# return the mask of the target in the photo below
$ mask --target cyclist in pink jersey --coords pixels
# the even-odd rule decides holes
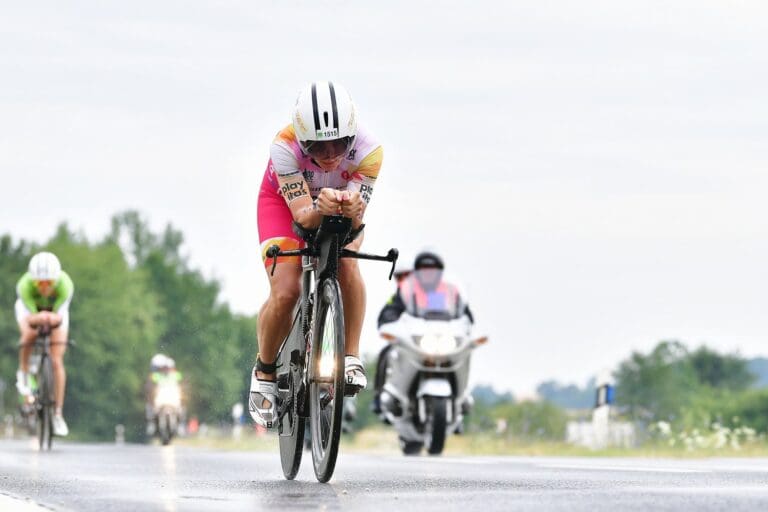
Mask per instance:
[[[305,228],[317,228],[324,215],[342,215],[352,219],[354,229],[360,226],[382,163],[383,149],[371,135],[357,125],[355,106],[345,88],[331,82],[315,82],[305,87],[298,96],[293,115],[293,122],[278,133],[270,148],[270,158],[260,189],[258,203],[258,225],[263,262],[269,270],[273,262],[265,253],[270,246],[277,245],[284,251],[301,248],[304,242],[293,232],[291,223],[295,221]],[[249,410],[254,421],[268,428],[276,423],[277,386],[275,382],[275,363],[280,344],[289,331],[293,308],[299,296],[301,270],[299,257],[279,257],[273,276],[268,274],[271,293],[260,311],[258,322],[259,353],[251,377]],[[365,308],[365,289],[356,259],[342,259],[339,263],[339,281],[343,297],[346,347],[345,370],[349,378],[347,386],[358,391],[366,387],[367,381],[364,369],[359,357],[359,343]],[[362,236],[346,247],[358,251],[362,242]]]

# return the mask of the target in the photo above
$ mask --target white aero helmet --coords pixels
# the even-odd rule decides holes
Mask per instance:
[[[28,269],[32,279],[39,281],[44,280],[56,281],[59,277],[61,273],[61,265],[58,259],[53,253],[47,252],[41,252],[36,254],[31,258]]]
[[[293,125],[296,136],[303,151],[310,156],[327,155],[328,150],[337,155],[346,154],[352,147],[357,131],[357,124],[355,106],[347,90],[342,86],[332,82],[322,81],[312,83],[301,90],[296,101],[293,116]]]

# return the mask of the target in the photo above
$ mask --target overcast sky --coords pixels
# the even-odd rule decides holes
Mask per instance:
[[[579,382],[626,357],[631,350],[649,350],[658,340],[671,338],[749,355],[768,355],[768,9],[761,1],[552,2],[533,0],[522,2],[264,2],[13,2],[3,6],[0,23],[0,232],[43,242],[61,220],[97,239],[107,231],[110,214],[130,207],[144,212],[156,229],[170,221],[184,232],[192,264],[223,282],[223,297],[236,311],[255,314],[268,292],[258,248],[256,197],[274,134],[288,123],[297,91],[308,81],[330,79],[344,84],[358,104],[359,119],[384,144],[384,164],[368,214],[365,250],[376,252],[395,246],[410,253],[427,244],[443,251],[449,272],[466,286],[479,326],[492,340],[475,354],[472,380],[527,394],[544,378]],[[392,289],[383,264],[361,263],[370,294],[362,351],[379,350],[374,317]]]

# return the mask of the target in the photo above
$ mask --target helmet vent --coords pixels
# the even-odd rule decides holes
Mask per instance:
[[[323,111],[323,117],[326,128],[329,124],[329,115],[327,111],[325,111],[324,113]]]

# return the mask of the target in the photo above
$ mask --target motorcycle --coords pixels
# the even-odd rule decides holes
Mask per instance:
[[[426,445],[427,453],[434,455],[442,454],[447,435],[463,432],[463,419],[473,406],[473,400],[467,388],[471,354],[474,349],[487,341],[486,337],[472,338],[472,324],[466,316],[455,318],[442,311],[426,312],[423,318],[403,313],[398,321],[381,325],[380,334],[394,346],[387,353],[386,376],[380,399],[383,419],[394,426],[398,433],[401,449],[405,455],[417,455]]]
[[[176,381],[161,381],[157,386],[154,401],[155,420],[156,426],[155,431],[159,436],[162,444],[166,445],[170,444],[172,438],[178,434],[181,417],[181,392],[180,387]]]

